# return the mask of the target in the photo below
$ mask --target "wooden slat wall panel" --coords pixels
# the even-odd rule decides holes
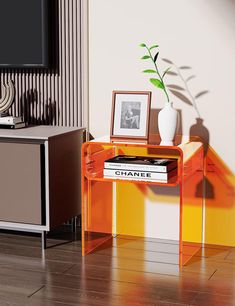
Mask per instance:
[[[23,115],[26,122],[30,124],[39,124],[69,126],[82,126],[82,120],[81,82],[81,60],[80,56],[81,40],[81,0],[52,0],[53,16],[52,21],[53,25],[52,38],[54,40],[52,44],[52,54],[55,56],[53,68],[44,71],[39,69],[33,69],[29,70],[3,69],[0,70],[0,82],[6,83],[11,78],[15,84],[16,92],[15,101],[10,111],[12,115],[16,116]]]

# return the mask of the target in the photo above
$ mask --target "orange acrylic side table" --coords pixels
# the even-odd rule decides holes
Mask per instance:
[[[113,225],[116,221],[113,212],[113,205],[116,200],[116,186],[119,184],[137,184],[144,197],[148,188],[155,185],[171,187],[179,186],[179,220],[177,220],[179,225],[178,254],[177,261],[180,266],[184,265],[198,251],[201,246],[202,226],[203,194],[202,190],[203,182],[203,145],[199,138],[190,139],[184,136],[177,138],[173,146],[163,146],[159,145],[159,136],[151,136],[149,143],[114,142],[107,136],[84,143],[82,149],[82,255],[85,255],[95,250],[118,233],[114,233]],[[104,161],[119,154],[143,156],[151,156],[165,158],[177,158],[178,162],[177,174],[166,183],[139,181],[123,180],[112,178],[103,178]],[[199,239],[190,239],[190,234],[195,232]],[[190,209],[197,209],[197,213],[189,214]],[[135,215],[133,211],[133,218],[130,222],[134,221]],[[191,217],[191,221],[186,219]]]

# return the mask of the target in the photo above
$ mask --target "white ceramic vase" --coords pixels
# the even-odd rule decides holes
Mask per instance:
[[[173,108],[173,103],[171,102],[167,102],[164,107],[159,113],[158,118],[158,126],[161,139],[161,141],[160,145],[173,145],[173,142],[176,130],[177,124],[178,114],[177,110]]]

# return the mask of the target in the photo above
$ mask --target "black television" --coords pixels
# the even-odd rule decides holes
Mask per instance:
[[[0,0],[0,68],[49,68],[49,16],[49,0]]]

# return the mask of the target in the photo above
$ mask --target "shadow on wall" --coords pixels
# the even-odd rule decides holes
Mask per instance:
[[[205,242],[209,244],[215,244],[231,246],[235,246],[235,233],[234,229],[235,211],[235,175],[217,154],[211,146],[209,146],[205,160],[205,174],[206,172],[205,181],[206,186],[205,195],[206,202],[205,223]]]
[[[39,96],[37,90],[28,90],[20,99],[20,103],[22,111],[22,114],[26,123],[29,125],[55,125],[56,123],[56,113],[57,111],[56,102],[49,99],[45,102],[40,101]]]
[[[163,58],[162,60],[171,65],[172,69],[167,72],[167,74],[177,78],[175,79],[180,82],[180,84],[176,83],[167,85],[168,90],[176,97],[181,101],[194,108],[196,115],[196,123],[191,126],[189,133],[190,137],[197,136],[201,137],[204,145],[204,153],[206,156],[210,137],[209,132],[205,125],[203,123],[204,121],[200,114],[198,107],[198,103],[199,99],[210,92],[207,90],[202,90],[198,93],[194,94],[190,88],[190,84],[192,80],[196,78],[196,75],[192,73],[192,67],[186,65],[178,66],[169,59]]]
[[[185,95],[174,89],[182,88],[176,85],[172,91],[173,85],[167,85],[172,88],[169,90],[182,101],[194,107],[197,115],[196,119],[196,123],[191,126],[189,133],[190,137],[199,136],[202,140],[204,145],[205,169],[205,174],[204,181],[200,181],[195,192],[195,197],[199,197],[204,191],[205,201],[205,243],[217,244],[235,246],[235,233],[233,228],[235,213],[235,178],[234,174],[218,155],[210,145],[210,134],[208,128],[204,125],[204,121],[199,112],[197,104],[198,99],[210,91],[204,90],[194,95],[191,92],[188,83],[196,76],[192,74],[184,78],[181,71],[192,69],[188,66],[177,67],[174,65],[176,68],[177,74],[183,82],[185,91],[190,99],[186,100]]]
[[[204,155],[205,173],[204,180],[199,180],[194,191],[194,198],[200,198],[200,196],[204,194],[205,198],[205,242],[209,244],[215,244],[231,246],[235,246],[235,233],[234,229],[235,209],[235,175],[218,155],[210,145],[210,134],[198,109],[198,102],[201,97],[209,93],[209,90],[203,90],[195,94],[193,94],[190,88],[191,81],[196,78],[190,66],[177,66],[170,59],[162,59],[169,64],[172,65],[172,69],[167,73],[175,78],[175,83],[167,85],[169,91],[181,101],[194,108],[196,115],[196,122],[190,127],[189,134],[191,139],[198,135],[202,139],[204,146]],[[156,109],[152,111],[151,117],[150,132],[158,131],[156,119],[159,111],[160,110]],[[182,119],[177,130],[177,134],[182,134]],[[182,118],[182,114],[180,111],[180,118]]]

